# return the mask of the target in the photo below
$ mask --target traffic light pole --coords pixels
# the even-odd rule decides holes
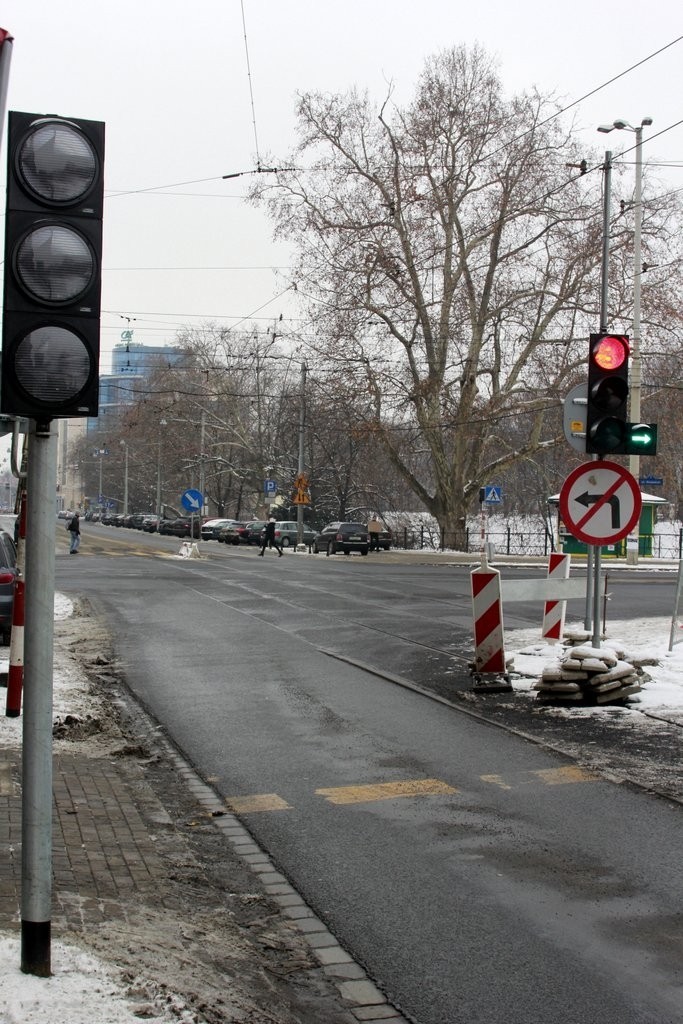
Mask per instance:
[[[612,153],[608,149],[605,153],[604,172],[603,234],[601,273],[600,331],[605,333],[608,329],[608,288],[610,232],[611,186]],[[601,545],[588,545],[587,572],[586,613],[585,629],[589,629],[592,622],[592,644],[594,648],[600,648],[600,594],[601,572]]]
[[[27,466],[27,517],[23,739],[22,768],[22,881],[21,904],[21,971],[46,978],[51,974],[52,787],[53,648],[55,573],[55,488],[58,443],[56,427],[53,431],[50,424],[31,420]]]

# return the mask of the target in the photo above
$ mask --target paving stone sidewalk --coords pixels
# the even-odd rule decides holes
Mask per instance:
[[[154,730],[128,699],[128,719],[123,733],[107,729],[106,742],[80,733],[89,723],[77,722],[55,741],[53,779],[53,940],[72,942],[120,968],[133,993],[144,1005],[157,1006],[177,997],[198,1024],[355,1024],[359,1021],[382,1021],[402,1024],[405,1020],[341,947],[234,816],[223,807],[213,791]],[[21,842],[21,749],[4,746],[0,748],[0,931],[15,931],[20,956]]]

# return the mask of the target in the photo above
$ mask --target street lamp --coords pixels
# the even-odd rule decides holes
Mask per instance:
[[[123,506],[123,514],[128,515],[128,484],[129,480],[128,471],[128,443],[123,439],[120,440],[120,445],[124,447],[124,483]]]
[[[158,439],[157,477],[156,506],[156,513],[159,519],[161,519],[161,456],[162,432],[160,428]],[[162,418],[159,423],[159,427],[162,428],[167,425],[167,420]]]
[[[642,263],[641,253],[642,201],[642,135],[643,127],[652,125],[654,119],[647,117],[642,119],[640,125],[635,127],[623,119],[617,119],[610,125],[602,125],[597,128],[600,133],[608,133],[615,129],[632,131],[636,137],[636,162],[634,228],[634,279],[632,351],[632,367],[630,391],[630,421],[639,424],[641,417],[641,398],[642,366],[640,346],[641,338],[640,320]],[[638,564],[638,526],[636,525],[634,534],[627,540],[627,564]],[[632,454],[629,458],[629,471],[638,481],[640,470],[640,457]]]

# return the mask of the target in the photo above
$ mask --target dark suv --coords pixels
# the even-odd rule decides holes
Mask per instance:
[[[328,556],[340,552],[348,555],[352,552],[359,552],[363,555],[367,555],[369,548],[369,536],[365,524],[354,522],[335,522],[327,525],[315,538],[313,544],[313,549],[316,554],[324,550]]]

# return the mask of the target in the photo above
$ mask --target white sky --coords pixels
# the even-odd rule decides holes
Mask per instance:
[[[343,4],[322,0],[106,0],[4,0],[0,23],[15,36],[8,109],[105,120],[107,133],[102,371],[109,370],[108,354],[131,316],[136,341],[152,344],[172,341],[179,326],[212,318],[230,326],[253,315],[265,331],[278,316],[295,314],[289,298],[277,298],[287,284],[288,249],[273,243],[266,216],[241,202],[251,178],[221,181],[221,175],[255,168],[256,156],[242,14],[244,9],[259,153],[263,162],[286,156],[294,142],[294,103],[297,90],[342,91],[355,84],[380,98],[392,78],[399,101],[410,97],[425,57],[451,45],[481,43],[501,60],[501,77],[509,92],[535,84],[572,103],[683,34],[681,6],[673,0],[549,3],[545,0],[483,0],[471,6],[450,0],[344,0]],[[654,118],[653,134],[680,120],[683,89],[683,45],[681,41],[572,110],[586,144],[600,154],[608,147],[617,152],[633,142],[628,131],[599,136],[595,126],[622,117],[637,125],[645,115]],[[645,160],[683,162],[683,125],[644,147]],[[669,187],[683,187],[683,171],[659,168]],[[202,184],[166,187],[205,179]]]
[[[0,1024],[134,1024],[140,1020],[140,992],[146,992],[145,1005],[158,1015],[144,1018],[151,1024],[189,1024],[196,1018],[181,999],[155,987],[153,978],[137,978],[135,984],[138,995],[135,1001],[128,996],[126,986],[115,965],[108,964],[78,947],[62,943],[56,934],[51,945],[53,977],[40,979],[22,974],[20,970],[20,933],[0,932]],[[659,663],[646,669],[652,680],[644,685],[637,702],[623,708],[621,714],[627,717],[630,729],[648,729],[650,722],[649,715],[683,723],[683,642],[677,643],[669,653],[670,620],[661,618],[611,623],[606,646],[622,637],[631,658],[646,654],[656,659]],[[513,683],[516,690],[528,692],[547,663],[555,661],[561,648],[540,642],[540,622],[537,630],[508,630],[505,636],[506,655],[514,654],[514,667],[519,676]],[[96,695],[90,692],[86,678],[72,664],[57,660],[54,679],[54,716],[61,717],[69,713],[79,715],[92,713]],[[22,718],[4,718],[0,708],[0,749],[21,744]],[[571,716],[614,716],[614,707],[572,707],[566,710],[557,709],[555,713]],[[55,618],[69,617],[73,610],[70,600],[59,593],[55,600]],[[167,996],[173,998],[176,1013],[169,1013],[163,1004]],[[683,641],[683,629],[677,628],[676,635]],[[7,661],[0,663],[0,670],[7,670]]]

